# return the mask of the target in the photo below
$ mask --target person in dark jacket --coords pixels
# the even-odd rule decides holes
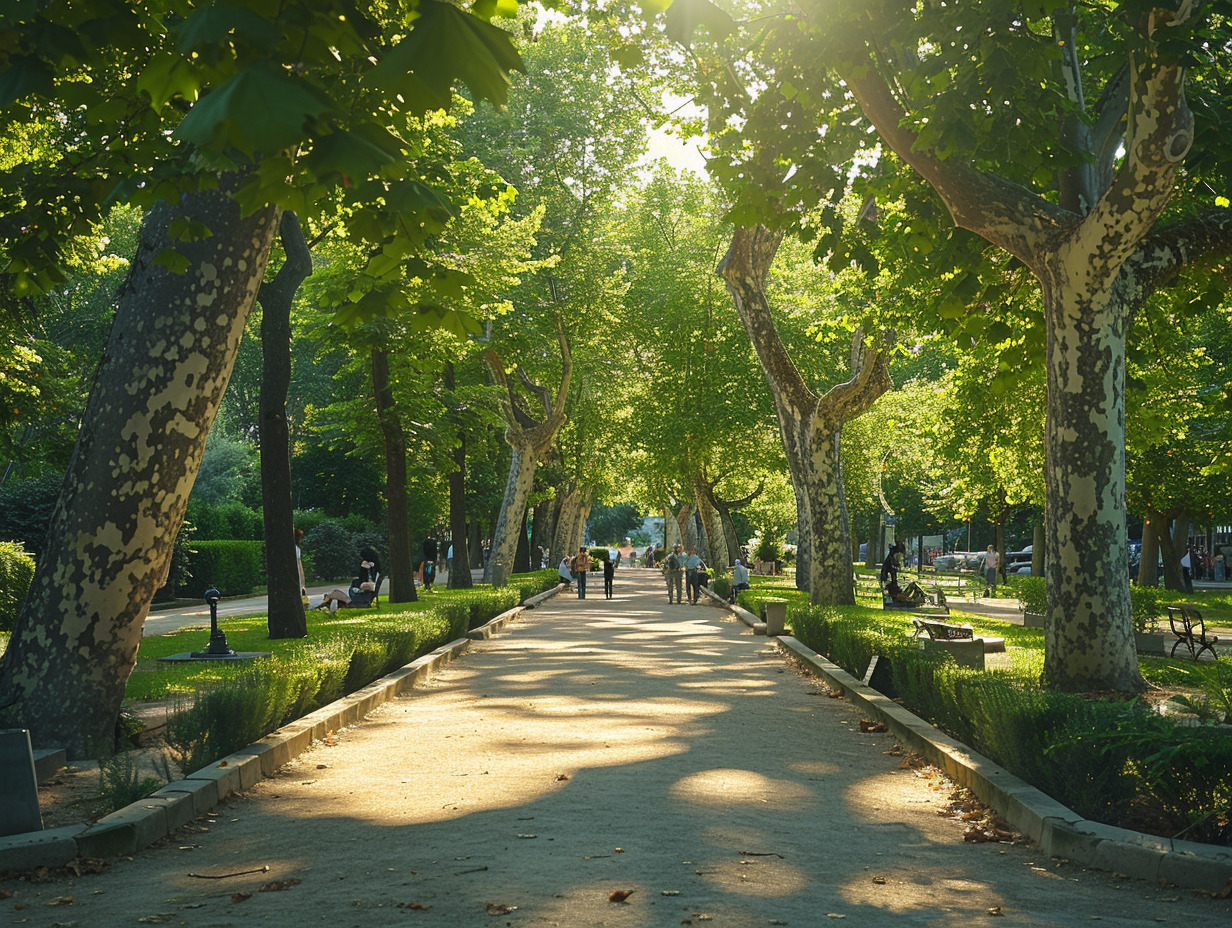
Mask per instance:
[[[435,576],[436,562],[438,554],[438,543],[434,537],[428,536],[424,541],[422,546],[423,558],[422,571],[424,592],[431,592]]]
[[[603,564],[602,568],[603,572],[604,588],[605,598],[609,600],[613,598],[613,582],[615,565],[608,555],[603,558]]]

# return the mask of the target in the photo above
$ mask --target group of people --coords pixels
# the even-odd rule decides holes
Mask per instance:
[[[898,582],[899,565],[898,556],[905,550],[903,544],[895,543],[890,546],[883,562],[879,576],[885,595],[889,600],[898,605],[916,606],[926,602],[926,595],[921,587],[913,580],[904,588]]]
[[[564,556],[558,567],[558,576],[567,585],[577,584],[577,599],[586,599],[587,577],[592,567],[592,559],[588,548],[584,544],[573,557]],[[612,599],[615,564],[606,551],[601,562],[603,577],[605,599]]]
[[[682,590],[687,590],[688,602],[695,605],[700,595],[700,588],[709,584],[709,577],[707,568],[693,546],[685,553],[682,546],[678,542],[666,556],[664,566],[668,592],[668,603],[683,604]]]

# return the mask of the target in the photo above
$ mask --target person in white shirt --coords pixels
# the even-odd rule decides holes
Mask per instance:
[[[995,596],[996,592],[998,567],[999,563],[998,554],[993,545],[989,545],[983,559],[983,573],[987,588],[984,596]]]

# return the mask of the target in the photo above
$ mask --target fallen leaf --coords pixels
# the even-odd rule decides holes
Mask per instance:
[[[490,915],[502,915],[509,914],[519,907],[505,904],[489,903],[485,905],[485,911]]]
[[[520,839],[533,839],[537,838],[537,834],[519,834],[516,836]]]
[[[180,907],[183,909],[196,909],[205,907],[208,904],[204,902],[197,902],[195,903],[191,903],[185,904]]]
[[[259,892],[283,891],[301,883],[303,881],[298,878],[290,878],[286,880],[277,880],[266,883],[259,887]]]
[[[622,903],[636,890],[616,890],[611,893],[608,898],[608,901],[614,903]]]
[[[877,876],[872,878],[872,883],[879,885],[884,885],[888,882],[885,877]]]
[[[419,903],[406,903],[400,902],[395,905],[396,908],[403,908],[411,910],[427,911],[431,909],[433,906]]]
[[[218,768],[223,768],[228,766],[228,762],[224,760],[218,763]]]
[[[859,728],[862,733],[879,733],[887,731],[887,727],[884,722],[873,720],[861,720],[859,724]]]
[[[621,847],[615,847],[614,850],[615,853],[624,853],[625,848]]]
[[[704,921],[713,920],[713,915],[706,913],[698,913],[694,912],[696,913],[691,913],[693,918],[697,919],[699,921]]]
[[[677,896],[680,894],[678,890],[663,890],[660,895],[667,896]]]
[[[1229,877],[1223,888],[1217,893],[1217,898],[1229,898],[1232,894],[1232,877]]]
[[[558,782],[568,781],[571,778],[566,774],[562,773],[555,776],[555,781]]]
[[[44,904],[48,906],[71,905],[73,902],[73,895],[66,895],[68,896],[58,897]]]
[[[831,691],[826,694],[829,698],[836,699],[840,699],[844,698],[844,694],[840,691],[834,690],[836,691]]]
[[[845,914],[833,913],[826,913],[826,918],[832,918],[839,919],[847,917]]]
[[[0,899],[8,899],[14,897],[14,892],[7,890],[0,890]]]
[[[173,920],[177,916],[173,913],[162,913],[139,918],[136,921],[141,924],[161,924]]]
[[[321,764],[316,765],[316,769],[320,770],[324,769],[328,769],[328,765],[323,763],[319,763]]]
[[[234,892],[231,897],[231,903],[237,903],[242,902],[248,899],[252,896],[252,892]]]
[[[1005,915],[1000,906],[993,906],[988,909],[988,915],[993,916],[1001,916]]]

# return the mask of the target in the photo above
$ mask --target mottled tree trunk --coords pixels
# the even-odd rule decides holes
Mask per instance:
[[[186,195],[174,206],[159,204],[146,217],[128,279],[119,294],[112,330],[83,417],[77,443],[29,593],[0,664],[0,726],[29,728],[36,746],[63,746],[74,756],[108,748],[152,596],[163,580],[210,429],[227,384],[276,230],[278,214],[271,206],[246,215],[222,190],[233,188],[235,178],[224,178],[221,190]],[[168,223],[181,216],[208,226],[213,236],[189,244],[167,236]],[[176,275],[154,261],[168,249],[187,258],[189,271]]]
[[[705,484],[699,482],[694,484],[695,498],[705,531],[706,547],[706,560],[713,571],[720,571],[732,565],[727,546],[727,541],[721,517],[714,502],[712,488]]]
[[[562,488],[558,488],[558,495],[560,502],[557,513],[551,546],[551,563],[556,566],[565,556],[570,556],[575,552],[569,548],[571,527],[576,516],[576,512],[580,504],[580,495],[574,488],[566,491]]]
[[[809,451],[803,476],[809,506],[810,552],[808,583],[811,602],[815,604],[854,605],[855,599],[849,525],[842,484],[841,457],[841,425],[814,415],[807,439],[799,443]]]
[[[1110,292],[1090,294],[1080,285],[1082,270],[1070,275],[1062,264],[1043,286],[1047,340],[1046,493],[1046,570],[1048,593],[1043,680],[1066,691],[1114,690],[1139,692],[1146,687],[1138,667],[1129,596],[1127,539],[1125,530],[1124,363],[1128,311],[1114,287]]]
[[[1187,592],[1183,571],[1180,561],[1183,556],[1188,533],[1188,518],[1182,515],[1171,516],[1161,515],[1158,522],[1158,540],[1162,565],[1164,588],[1174,592]]]
[[[814,604],[848,604],[854,602],[850,536],[838,452],[842,426],[863,414],[890,385],[885,351],[865,349],[862,333],[857,333],[852,345],[852,380],[832,387],[820,398],[807,386],[787,353],[775,326],[763,287],[782,235],[760,226],[735,229],[730,247],[719,268],[759,358],[773,394],[785,450],[798,500],[803,496],[803,512],[799,512],[798,537],[806,538],[810,601]]]
[[[545,529],[550,515],[551,501],[546,499],[534,505],[531,520],[530,557],[532,563],[531,570],[537,570],[541,568],[541,549],[547,542],[545,535]]]
[[[287,259],[273,279],[263,284],[257,296],[262,309],[261,332],[263,363],[260,403],[260,454],[268,602],[267,625],[270,639],[306,638],[307,629],[295,543],[291,492],[290,439],[286,403],[291,374],[291,309],[300,285],[312,271],[311,255],[298,219],[293,212],[284,212],[280,221],[281,238]]]
[[[393,603],[414,602],[418,600],[414,579],[414,564],[410,538],[405,439],[401,421],[395,406],[389,372],[387,352],[374,348],[371,353],[371,367],[376,406],[383,440],[386,469],[386,497],[388,512],[389,564],[385,566],[389,581],[388,602]]]
[[[469,548],[467,535],[465,493],[466,457],[466,443],[464,431],[459,427],[457,431],[457,443],[453,451],[454,468],[449,475],[449,515],[451,542],[453,550],[448,579],[448,589],[470,589],[473,583],[469,568]],[[454,402],[453,393],[456,388],[455,370],[452,362],[446,362],[443,373],[444,385],[450,396],[451,409]]]
[[[1046,533],[1043,521],[1037,520],[1033,528],[1033,533],[1031,567],[1032,576],[1038,577],[1045,575],[1046,552]]]
[[[480,520],[476,519],[469,522],[468,535],[468,544],[469,560],[468,569],[478,569],[484,567],[483,556],[483,529]]]
[[[484,574],[484,581],[495,586],[504,586],[513,571],[515,554],[518,541],[518,527],[522,524],[525,510],[533,485],[537,462],[534,449],[512,444],[512,458],[505,492],[493,537],[490,555]]]
[[[680,534],[679,524],[676,519],[675,514],[671,512],[670,507],[664,507],[664,514],[665,525],[664,536],[664,547],[667,552],[671,552],[676,544],[683,544]]]
[[[528,517],[530,510],[529,506],[523,509],[520,529],[517,538],[517,546],[514,559],[513,573],[524,573],[530,571],[530,545],[527,536],[527,531],[529,526]]]

